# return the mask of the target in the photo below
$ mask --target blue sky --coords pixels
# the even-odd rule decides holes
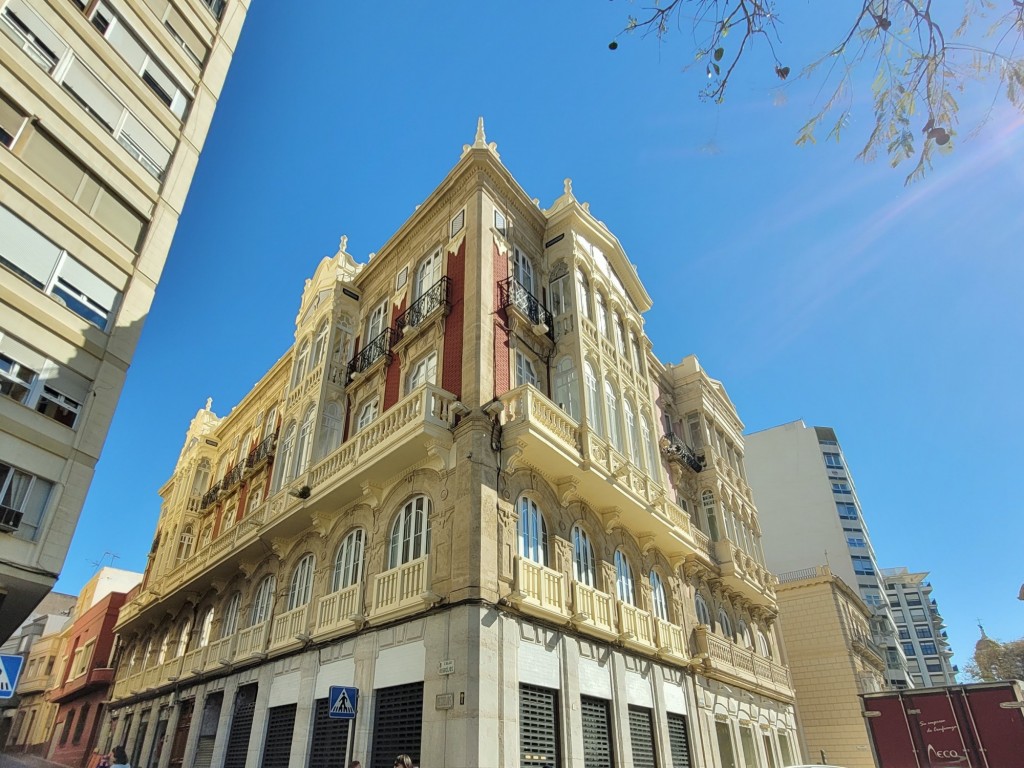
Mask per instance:
[[[658,358],[671,363],[695,352],[711,375],[724,382],[749,432],[799,418],[836,429],[850,464],[881,565],[928,571],[960,665],[971,655],[979,617],[990,635],[1007,641],[1023,635],[1024,603],[1018,602],[1024,520],[1013,492],[1024,422],[1019,400],[1024,334],[1020,307],[1024,120],[998,103],[987,126],[938,162],[926,181],[904,188],[905,170],[854,159],[871,121],[866,83],[857,92],[844,141],[797,148],[792,141],[812,110],[820,83],[793,78],[782,88],[763,55],[739,73],[722,107],[698,102],[701,72],[683,67],[693,54],[684,33],[664,44],[628,37],[614,53],[606,45],[638,5],[622,2],[305,3],[300,14],[257,0],[250,15],[58,589],[76,593],[101,562],[142,571],[159,512],[158,488],[170,477],[191,416],[212,395],[216,412],[225,415],[290,345],[302,284],[345,233],[358,259],[378,249],[443,178],[484,115],[489,139],[526,192],[548,207],[572,176],[575,195],[616,233],[655,301],[646,325]],[[782,26],[784,59],[794,69],[833,44],[824,2],[796,9]]]

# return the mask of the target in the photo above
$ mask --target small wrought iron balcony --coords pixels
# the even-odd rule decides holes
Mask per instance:
[[[402,338],[408,328],[412,328],[420,324],[428,317],[441,308],[446,315],[450,309],[450,302],[449,298],[451,281],[449,277],[445,276],[429,288],[409,306],[407,310],[395,320],[395,342]]]
[[[238,484],[241,480],[244,468],[244,462],[240,462],[226,474],[221,485],[224,490],[228,490]]]
[[[256,466],[269,457],[274,454],[275,435],[269,435],[258,445],[250,452],[245,462],[246,466],[251,469]]]
[[[12,532],[18,529],[22,520],[23,514],[22,512],[11,507],[0,505],[0,531]]]
[[[382,357],[386,356],[390,357],[393,340],[393,332],[391,328],[387,328],[363,347],[348,363],[346,381],[350,381],[354,374],[361,373],[367,369]]]
[[[674,433],[668,432],[661,442],[661,453],[668,461],[675,461],[698,473],[704,469],[704,463],[694,450]]]
[[[554,341],[553,322],[552,313],[543,307],[542,303],[520,283],[513,276],[500,282],[499,286],[501,298],[501,306],[504,308],[512,306],[525,316],[535,328],[542,326],[546,329],[545,335]]]
[[[200,503],[200,509],[205,509],[216,501],[219,496],[221,488],[221,483],[217,481],[203,496]]]

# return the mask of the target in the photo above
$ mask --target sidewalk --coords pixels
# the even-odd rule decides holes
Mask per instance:
[[[0,753],[0,768],[66,768],[66,766],[52,762],[37,756],[17,754]]]

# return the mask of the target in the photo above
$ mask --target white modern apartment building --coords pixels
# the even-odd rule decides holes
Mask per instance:
[[[950,663],[953,652],[949,645],[944,622],[932,593],[931,583],[927,580],[928,572],[911,572],[905,567],[894,567],[881,570],[887,598],[897,628],[898,638],[907,661],[910,677],[915,687],[955,684],[958,668]]]
[[[100,748],[124,744],[134,766],[213,768],[335,766],[355,757],[374,768],[390,768],[400,752],[427,766],[736,766],[772,768],[799,763],[790,679],[776,634],[775,579],[764,566],[757,513],[743,470],[742,424],[724,388],[692,356],[670,366],[653,357],[643,324],[652,302],[618,239],[573,194],[570,181],[547,209],[518,186],[480,125],[450,173],[370,260],[360,264],[342,247],[315,267],[300,296],[292,346],[228,414],[199,409],[167,483],[143,587],[122,609],[117,629],[124,643]],[[338,708],[337,686],[359,690]],[[354,720],[331,718],[336,708]]]
[[[873,613],[872,630],[875,642],[885,650],[888,684],[899,687],[907,685],[906,661],[896,639],[895,629],[865,518],[848,465],[834,430],[828,427],[809,427],[800,420],[750,434],[746,437],[748,477],[763,521],[762,539],[767,566],[775,573],[786,573],[827,565],[832,573],[856,591]]]
[[[248,8],[248,0],[0,0],[0,641],[9,636],[52,586],[62,567],[141,329],[145,321]]]

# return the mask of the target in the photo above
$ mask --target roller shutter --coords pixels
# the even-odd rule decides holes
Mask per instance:
[[[627,709],[630,729],[630,735],[633,757],[633,768],[657,768],[651,713],[649,709],[631,706]]]
[[[253,684],[240,687],[237,692],[234,704],[234,711],[231,724],[223,768],[245,768],[248,748],[254,714],[257,685]]]
[[[267,729],[261,765],[264,768],[288,768],[295,722],[297,705],[289,704],[268,709]]]
[[[423,698],[423,682],[379,689],[374,692],[375,700],[371,768],[392,768],[396,756],[402,754],[410,755],[415,766],[419,764],[421,741]]]
[[[613,768],[614,762],[611,734],[611,725],[610,704],[607,700],[588,697],[581,697],[582,730],[584,753],[584,768]]]
[[[673,768],[691,768],[690,747],[689,742],[686,716],[668,712],[667,718]]]
[[[560,764],[558,716],[558,691],[525,684],[520,684],[520,726],[521,768],[557,768]]]
[[[316,699],[311,749],[306,768],[337,768],[346,764],[350,720],[329,718],[329,698]]]

